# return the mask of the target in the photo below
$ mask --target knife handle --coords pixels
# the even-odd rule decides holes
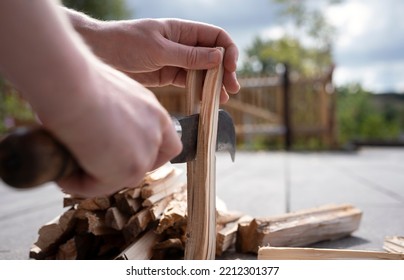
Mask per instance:
[[[5,136],[0,143],[0,178],[8,185],[16,188],[23,189],[34,187],[49,182],[58,180],[68,176],[80,170],[79,166],[74,158],[68,150],[49,132],[40,126],[34,127],[24,127],[18,128],[13,132]]]

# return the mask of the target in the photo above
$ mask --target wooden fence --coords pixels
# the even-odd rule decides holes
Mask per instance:
[[[313,79],[293,79],[285,66],[285,71],[280,76],[239,78],[241,89],[237,95],[231,95],[229,101],[221,107],[232,115],[235,124],[238,144],[249,145],[258,139],[280,144],[287,150],[300,147],[307,148],[310,143],[315,143],[315,148],[332,148],[336,146],[335,97],[332,81],[332,70],[320,77]],[[184,115],[185,109],[185,89],[169,87],[151,89],[163,105],[170,113]]]

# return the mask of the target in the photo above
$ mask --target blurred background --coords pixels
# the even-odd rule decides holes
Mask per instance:
[[[200,21],[220,26],[230,34],[238,46],[240,53],[238,74],[242,88],[238,95],[233,96],[223,108],[230,112],[235,120],[239,149],[258,150],[282,149],[289,150],[329,150],[352,149],[361,145],[401,146],[404,142],[404,26],[401,13],[404,9],[404,2],[397,0],[378,1],[374,0],[251,0],[192,0],[63,0],[63,4],[97,18],[107,20],[147,18],[179,18]],[[2,133],[15,126],[29,123],[35,120],[30,108],[8,82],[0,78],[0,129]],[[182,89],[168,87],[152,89],[163,104],[171,113],[182,113],[185,107]]]

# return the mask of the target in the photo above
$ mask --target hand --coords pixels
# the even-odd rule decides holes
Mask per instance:
[[[217,66],[221,58],[220,52],[213,48],[219,46],[225,48],[224,65],[225,70],[223,82],[225,88],[221,95],[221,103],[227,101],[228,97],[227,93],[237,93],[240,88],[236,76],[236,71],[238,55],[238,49],[230,37],[224,30],[214,26],[196,22],[171,19],[145,19],[141,20],[106,22],[94,21],[93,28],[84,30],[76,27],[81,32],[96,54],[109,64],[122,71],[146,86],[163,86],[171,84],[176,86],[185,87],[186,69],[207,69]]]
[[[91,53],[74,31],[54,0],[40,1],[21,1],[9,0],[0,2],[0,38],[7,38],[0,45],[0,72],[20,90],[47,129],[55,135],[74,155],[83,171],[59,182],[60,186],[70,193],[82,196],[95,196],[111,194],[125,187],[137,185],[143,178],[145,173],[169,161],[181,151],[181,142],[172,125],[171,118],[152,93],[137,82],[115,69],[103,63]]]
[[[59,186],[68,193],[86,197],[105,195],[111,194],[125,187],[137,185],[141,180],[145,173],[158,167],[167,162],[181,151],[181,143],[173,128],[171,119],[152,93],[141,85],[117,71],[100,63],[94,63],[90,66],[95,72],[82,88],[84,92],[88,91],[92,93],[74,97],[68,108],[62,104],[57,109],[59,113],[50,117],[40,115],[42,121],[69,149],[75,156],[84,171],[83,173],[75,174],[58,182]]]

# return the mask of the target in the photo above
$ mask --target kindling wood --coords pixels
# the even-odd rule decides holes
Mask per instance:
[[[185,249],[185,259],[215,259],[215,243],[216,228],[215,205],[215,173],[216,169],[215,162],[215,156],[217,133],[218,113],[223,74],[223,66],[221,62],[218,67],[207,70],[206,76],[203,84],[201,105],[199,121],[197,148],[196,158],[187,169],[188,210],[187,235],[187,241]],[[191,71],[188,80],[188,86],[190,89],[188,103],[188,113],[194,113],[196,110],[196,106],[200,91],[198,87],[201,85],[201,73],[198,71]],[[224,48],[219,48],[224,55]]]
[[[346,236],[358,229],[362,215],[362,211],[350,205],[328,205],[273,217],[253,219],[251,222],[244,223],[240,223],[237,235],[237,250],[243,253],[249,253],[247,252],[257,253],[259,247],[270,245],[274,247],[291,246],[305,246],[320,241],[336,239]]]
[[[263,247],[258,249],[258,259],[261,260],[352,260],[356,259],[367,260],[404,260],[404,254],[390,253],[374,251],[356,250],[330,249],[301,248],[278,247]]]

